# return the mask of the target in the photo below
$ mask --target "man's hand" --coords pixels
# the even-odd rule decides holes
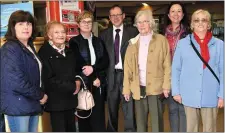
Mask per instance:
[[[130,95],[128,94],[124,94],[124,97],[127,102],[129,101],[130,97]]]

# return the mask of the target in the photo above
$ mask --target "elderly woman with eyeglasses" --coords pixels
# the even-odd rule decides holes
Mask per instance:
[[[88,11],[84,11],[79,15],[77,20],[80,31],[79,35],[70,39],[69,44],[70,47],[79,58],[80,61],[85,62],[81,64],[82,68],[82,71],[80,71],[80,74],[84,80],[85,83],[88,88],[91,92],[93,96],[95,104],[96,105],[92,108],[92,112],[91,116],[85,119],[79,118],[78,119],[79,131],[82,132],[104,132],[105,130],[105,113],[104,109],[105,109],[104,105],[105,105],[104,99],[105,95],[104,89],[102,89],[103,85],[106,81],[105,78],[106,78],[104,73],[107,68],[109,63],[108,54],[106,50],[105,46],[103,42],[100,38],[96,37],[92,34],[92,26],[94,19],[93,14]],[[89,111],[78,111],[78,115],[82,116],[86,116],[91,113],[90,112],[91,110],[87,110]]]
[[[174,55],[172,66],[172,94],[174,99],[178,102],[183,104],[185,109],[186,116],[187,122],[187,132],[198,132],[199,124],[199,117],[202,116],[203,128],[203,132],[216,132],[216,123],[218,108],[222,108],[224,105],[223,96],[223,74],[223,66],[224,42],[221,40],[212,36],[211,30],[211,16],[208,11],[200,9],[193,13],[191,20],[191,29],[194,32],[178,42],[177,48]],[[212,68],[211,69],[205,64],[207,64]],[[204,60],[204,64],[202,60]]]
[[[131,39],[128,46],[125,57],[124,66],[124,79],[123,83],[124,87],[123,90],[124,99],[129,102],[131,95],[135,101],[136,118],[137,128],[137,132],[147,132],[148,126],[148,112],[150,112],[151,123],[151,127],[153,132],[158,132],[163,131],[163,123],[162,102],[160,101],[162,96],[168,97],[170,90],[170,84],[171,62],[169,45],[167,39],[163,36],[154,32],[155,24],[152,14],[152,10],[142,10],[137,13],[135,19],[135,23],[138,29],[139,33],[136,37]]]

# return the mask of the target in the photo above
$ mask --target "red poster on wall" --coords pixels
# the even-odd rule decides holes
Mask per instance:
[[[64,0],[60,2],[60,20],[67,28],[67,39],[68,41],[71,37],[76,36],[79,34],[77,22],[76,21],[78,16],[82,9],[78,8],[80,7],[80,3],[77,1],[66,1]]]
[[[79,11],[75,11],[71,10],[62,9],[62,23],[67,23],[68,22],[72,23],[76,23],[77,17],[79,15]]]

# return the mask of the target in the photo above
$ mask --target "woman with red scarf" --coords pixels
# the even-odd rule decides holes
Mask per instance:
[[[164,33],[169,43],[170,49],[171,60],[172,60],[177,44],[178,41],[186,36],[189,32],[189,25],[187,19],[187,15],[186,10],[182,3],[178,1],[175,1],[170,4],[165,15],[165,26]],[[186,117],[183,105],[175,101],[171,95],[170,95],[168,99],[165,101],[168,103],[169,111],[169,116],[170,126],[171,132],[186,132]]]
[[[180,40],[177,45],[175,53],[173,58],[172,69],[172,95],[175,101],[183,104],[185,109],[187,124],[187,132],[198,132],[199,124],[199,118],[201,115],[203,126],[203,132],[216,132],[216,123],[218,108],[223,108],[224,104],[223,97],[224,99],[223,74],[223,66],[224,42],[217,38],[213,37],[210,31],[211,27],[211,16],[208,11],[200,9],[193,13],[191,20],[191,28],[193,33]]]

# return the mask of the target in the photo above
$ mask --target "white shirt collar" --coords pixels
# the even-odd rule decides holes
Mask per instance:
[[[120,29],[120,31],[123,31],[123,24],[118,28],[113,25],[113,31],[115,32],[116,29]]]
[[[49,44],[55,49],[58,51],[56,52],[64,51],[65,49],[65,44],[63,44],[62,43],[61,48],[56,47],[53,43],[53,42],[49,40]]]
[[[89,38],[87,38],[81,34],[84,39],[91,39],[93,36],[92,32]]]

